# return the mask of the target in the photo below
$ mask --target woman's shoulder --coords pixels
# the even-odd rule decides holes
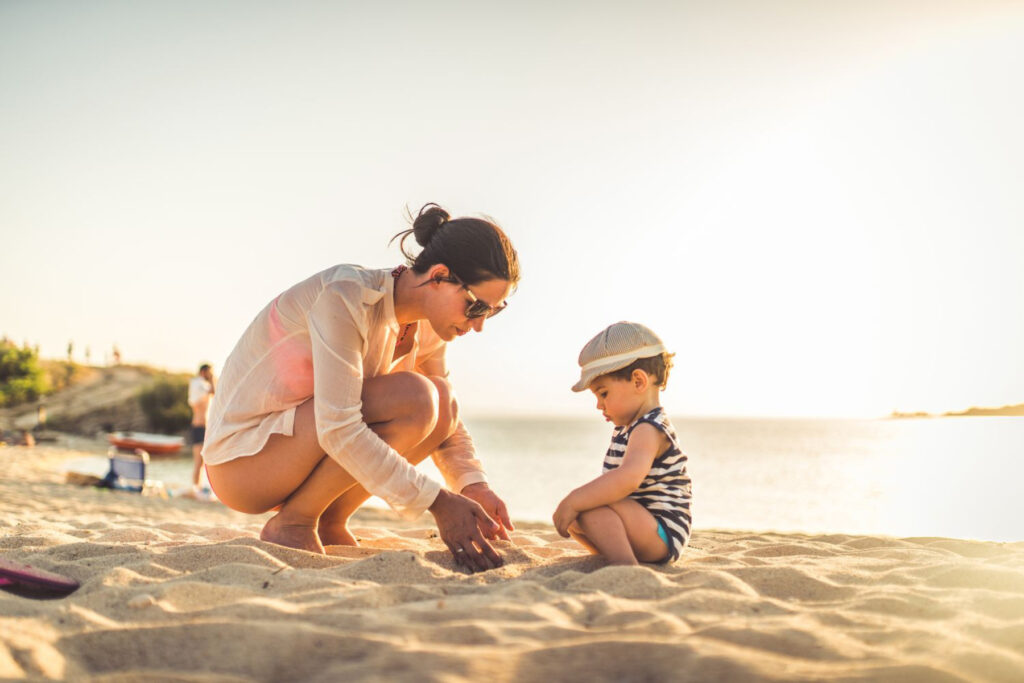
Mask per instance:
[[[383,297],[386,292],[385,277],[388,273],[388,269],[371,269],[353,264],[339,264],[319,272],[311,278],[317,280],[321,290],[328,290],[345,295],[347,299],[359,300],[366,305],[372,305],[378,303]]]
[[[382,274],[386,271],[369,269],[353,264],[338,264],[315,273],[287,288],[283,294],[307,291],[318,292],[330,286],[341,287],[359,287],[373,289],[382,289],[383,279]]]
[[[318,277],[326,284],[336,282],[351,282],[372,289],[382,289],[384,282],[384,276],[388,269],[371,269],[355,264],[337,264],[318,273]]]
[[[301,320],[317,307],[318,302],[323,302],[329,299],[344,302],[343,308],[356,318],[364,318],[367,310],[382,299],[386,290],[383,277],[388,271],[368,269],[354,264],[339,264],[316,273],[290,287],[274,300],[269,307],[276,310],[277,314],[294,321]],[[330,309],[338,311],[332,304]]]

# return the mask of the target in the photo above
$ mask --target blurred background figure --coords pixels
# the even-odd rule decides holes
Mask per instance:
[[[190,433],[193,458],[192,493],[198,497],[200,493],[200,481],[203,462],[201,453],[205,438],[207,419],[212,397],[215,391],[212,369],[209,364],[204,363],[199,367],[198,374],[190,380],[188,394],[188,403],[192,411],[192,417]]]

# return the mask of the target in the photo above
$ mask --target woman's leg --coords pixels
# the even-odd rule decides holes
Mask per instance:
[[[260,513],[280,506],[278,514],[267,522],[260,537],[280,544],[323,553],[323,546],[316,534],[317,522],[322,512],[344,492],[356,485],[354,478],[336,462],[325,455],[317,439],[313,398],[297,408],[292,436],[272,435],[260,453],[208,467],[208,475],[221,500],[234,509],[250,513]],[[427,439],[437,428],[438,400],[436,385],[427,378],[415,373],[397,373],[366,380],[363,387],[363,414],[370,427],[396,450],[413,454],[415,446]]]
[[[348,529],[347,525],[351,516],[370,496],[366,489],[357,483],[335,500],[321,515],[318,526],[318,535],[323,545],[358,545],[357,540]],[[438,393],[438,412],[435,429],[423,441],[402,454],[411,464],[418,465],[454,432],[458,423],[458,407],[447,380],[439,377],[428,377],[436,386]],[[371,429],[374,429],[374,423],[370,423]]]

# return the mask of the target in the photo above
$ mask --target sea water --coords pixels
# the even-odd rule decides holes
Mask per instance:
[[[694,528],[709,528],[818,533],[857,533],[902,536],[941,536],[1001,541],[1024,541],[1024,418],[988,417],[890,420],[700,418],[672,417],[694,481]],[[612,427],[597,416],[590,418],[465,418],[493,488],[506,502],[514,520],[548,521],[562,496],[599,474]],[[154,459],[151,476],[184,486],[190,477],[191,459],[184,456],[172,459]],[[441,479],[430,461],[421,465],[428,474]],[[383,506],[384,502],[372,498],[369,504]]]

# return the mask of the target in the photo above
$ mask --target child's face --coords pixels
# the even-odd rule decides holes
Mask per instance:
[[[637,387],[634,381],[615,378],[608,376],[600,376],[593,381],[589,387],[597,400],[597,409],[602,412],[606,420],[611,422],[617,426],[624,426],[630,424],[637,416],[644,405],[646,397],[646,392]]]

